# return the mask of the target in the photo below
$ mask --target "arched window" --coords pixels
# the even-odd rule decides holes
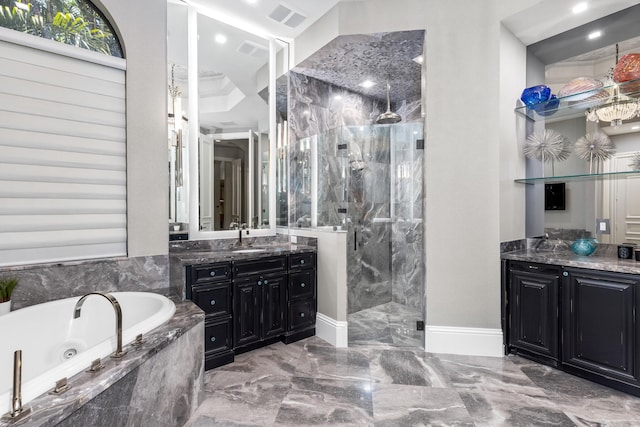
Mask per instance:
[[[0,0],[0,165],[0,267],[18,265],[127,256],[126,164],[126,62],[117,39],[104,19],[88,0]]]
[[[90,1],[84,0],[0,0],[0,26],[48,39],[116,57],[123,57],[121,46],[113,29],[101,13]]]

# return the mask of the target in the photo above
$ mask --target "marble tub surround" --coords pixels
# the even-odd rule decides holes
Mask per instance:
[[[535,244],[531,247],[501,254],[501,259],[540,263],[547,264],[590,269],[614,272],[636,274],[640,274],[640,261],[621,259],[617,258],[617,245],[605,244],[599,244],[594,253],[589,256],[579,256],[575,254],[568,249],[557,250],[553,251],[545,249],[541,249]]]
[[[16,277],[20,280],[12,295],[12,309],[17,309],[58,299],[82,295],[94,291],[110,292],[123,291],[154,291],[163,292],[169,288],[169,259],[168,255],[91,260],[17,266],[0,268],[0,277]]]
[[[83,372],[69,378],[70,390],[60,395],[45,394],[28,403],[32,413],[17,421],[1,419],[0,426],[84,426],[93,425],[134,426],[149,425],[170,427],[184,424],[202,401],[204,368],[202,359],[204,314],[196,305],[188,301],[179,301],[173,298],[176,305],[176,311],[172,319],[144,336],[144,342],[138,347],[126,346],[127,355],[121,359],[103,358],[105,368],[95,373]]]
[[[237,356],[235,362],[205,373],[205,400],[188,422],[186,427],[233,426],[402,426],[421,425],[446,426],[539,426],[546,425],[579,426],[609,425],[630,426],[637,425],[640,418],[640,399],[516,356],[507,356],[498,358],[432,354],[405,348],[394,348],[381,346],[344,349],[335,348],[315,336],[287,346],[280,343]]]

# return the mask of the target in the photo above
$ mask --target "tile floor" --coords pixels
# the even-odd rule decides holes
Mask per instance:
[[[187,427],[224,426],[442,426],[640,426],[640,399],[515,356],[497,358],[431,354],[422,351],[382,345],[371,346],[363,345],[345,349],[336,348],[316,337],[288,345],[279,343],[237,356],[234,363],[206,372],[206,399],[188,423]]]

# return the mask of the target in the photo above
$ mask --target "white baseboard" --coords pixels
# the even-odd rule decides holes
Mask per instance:
[[[348,347],[348,333],[347,322],[335,320],[321,313],[317,313],[316,318],[316,336],[328,342],[336,347]]]
[[[426,352],[482,356],[489,356],[500,357],[504,355],[503,350],[503,337],[501,329],[473,328],[438,326],[426,326],[425,347]]]

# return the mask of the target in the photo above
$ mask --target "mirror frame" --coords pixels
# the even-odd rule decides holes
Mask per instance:
[[[269,228],[250,228],[250,236],[272,236],[276,234],[276,176],[275,169],[276,147],[275,141],[276,133],[276,107],[275,103],[276,91],[275,83],[276,79],[276,58],[277,46],[276,37],[270,35],[234,19],[227,19],[223,16],[210,10],[188,3],[187,41],[188,45],[188,89],[190,94],[198,94],[198,26],[198,15],[203,15],[224,23],[262,38],[269,42],[269,85],[268,89],[269,103],[269,172],[268,176],[269,188]],[[199,129],[199,96],[190,96],[188,100],[189,116],[195,118],[189,121],[189,136],[188,145],[189,159],[188,164],[189,190],[189,222],[188,226],[189,234],[189,240],[197,240],[231,238],[238,238],[238,230],[222,230],[206,231],[200,230],[199,213],[199,156],[198,149]],[[292,52],[290,49],[286,56],[291,57]]]

